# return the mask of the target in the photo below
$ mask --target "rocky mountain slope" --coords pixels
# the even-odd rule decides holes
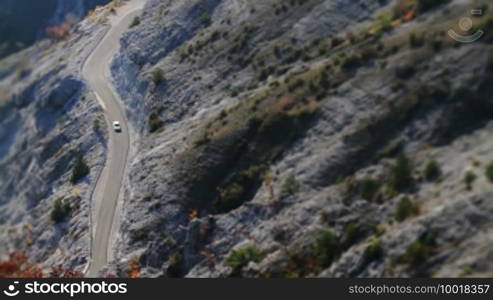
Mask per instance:
[[[493,15],[487,1],[369,0],[346,1],[338,0],[249,1],[245,0],[148,0],[144,11],[121,40],[122,48],[111,63],[111,78],[124,103],[131,128],[132,143],[121,198],[112,263],[100,274],[113,273],[124,277],[138,269],[139,276],[196,277],[366,277],[491,276],[493,205],[493,107],[491,86],[493,78]],[[83,244],[87,234],[87,216],[93,179],[104,159],[104,135],[91,130],[92,120],[102,117],[95,101],[77,74],[88,46],[106,27],[85,22],[76,38],[55,54],[68,53],[60,71],[41,74],[36,86],[32,72],[0,109],[9,119],[2,118],[0,201],[4,241],[12,228],[22,228],[22,224],[31,224],[45,234],[34,235],[28,246],[13,243],[5,252],[21,246],[39,261],[47,257],[71,267],[81,266],[86,254]],[[69,148],[83,154],[90,168],[90,175],[77,185],[79,209],[54,226],[48,215],[56,198],[73,199],[70,164],[78,158]],[[466,44],[455,41],[446,34],[451,27],[457,31],[460,18],[471,17],[470,33],[482,29],[486,34],[477,42]],[[83,249],[66,256],[48,254],[47,245],[53,249]],[[50,77],[66,78],[61,91],[51,86]],[[56,127],[52,121],[64,114],[65,125]],[[470,16],[471,9],[481,8],[482,16]]]
[[[92,192],[97,178],[106,159],[106,129],[104,125],[102,111],[94,95],[82,78],[81,71],[83,62],[108,29],[104,22],[111,14],[109,9],[100,9],[73,29],[73,35],[66,40],[55,42],[43,41],[19,53],[2,60],[0,66],[0,238],[0,252],[2,256],[13,252],[22,251],[35,262],[42,262],[41,268],[62,265],[65,269],[83,269],[87,262],[89,250],[89,220]],[[90,169],[88,176],[83,176],[85,172],[81,162],[85,162]],[[78,163],[80,169],[74,171]]]

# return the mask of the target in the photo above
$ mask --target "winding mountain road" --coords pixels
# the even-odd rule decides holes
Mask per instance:
[[[95,277],[108,262],[108,258],[111,248],[112,230],[121,187],[128,156],[130,144],[130,139],[127,122],[121,100],[116,95],[109,79],[109,69],[110,61],[120,48],[120,38],[128,29],[133,20],[142,10],[145,0],[131,0],[117,11],[117,15],[112,17],[110,22],[112,26],[87,60],[83,68],[83,75],[94,92],[104,111],[107,125],[109,129],[109,136],[107,161],[95,188],[92,199],[91,246],[89,265],[85,276]],[[119,134],[112,129],[112,121],[120,121],[122,130]]]

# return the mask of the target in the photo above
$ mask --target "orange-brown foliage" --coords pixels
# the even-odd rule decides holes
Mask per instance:
[[[62,40],[67,39],[70,35],[70,31],[71,27],[70,25],[66,23],[61,25],[48,27],[45,31],[47,36],[52,39],[58,40]]]
[[[43,273],[41,269],[34,264],[29,261],[27,256],[23,251],[19,251],[10,254],[8,260],[0,262],[0,278],[39,278],[43,277]]]
[[[416,9],[417,8],[417,4],[416,0],[399,0],[395,5],[393,9],[395,19],[396,18],[397,18],[401,19],[406,22],[411,20],[414,18]]]
[[[35,263],[29,260],[25,252],[21,251],[17,251],[10,254],[7,260],[4,261],[0,261],[0,278],[40,278],[44,277],[55,278],[79,278],[83,277],[83,273],[81,271],[69,270],[65,270],[60,266],[53,267],[48,274],[44,274],[43,270]]]
[[[80,271],[69,270],[65,270],[60,266],[56,266],[58,267],[53,267],[49,275],[50,278],[80,278],[84,277],[84,274]]]
[[[198,216],[198,210],[194,209],[193,211],[192,209],[188,215],[189,220],[193,220],[197,218]]]
[[[130,265],[130,269],[128,273],[128,277],[131,278],[138,278],[139,276],[139,267],[137,262],[132,262]]]

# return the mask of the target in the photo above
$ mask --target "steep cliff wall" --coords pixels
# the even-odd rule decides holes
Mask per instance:
[[[134,130],[138,133],[125,186],[122,222],[113,270],[124,273],[130,261],[138,261],[143,276],[250,276],[254,277],[299,276],[427,276],[434,274],[459,276],[464,268],[476,274],[492,271],[485,252],[479,255],[481,247],[488,245],[487,233],[492,220],[490,196],[493,190],[485,171],[493,158],[489,155],[491,130],[489,97],[491,46],[489,38],[468,46],[449,39],[445,32],[472,8],[459,1],[429,4],[425,1],[414,1],[414,6],[404,6],[392,1],[225,1],[150,1],[138,24],[122,40],[122,49],[113,62],[111,74],[128,110]],[[482,26],[489,26],[489,14],[475,20]],[[240,261],[244,251],[251,261]],[[475,248],[469,252],[463,251],[465,246]]]

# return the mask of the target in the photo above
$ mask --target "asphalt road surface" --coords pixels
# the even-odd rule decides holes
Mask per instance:
[[[114,93],[108,78],[110,61],[120,46],[119,40],[123,33],[127,31],[135,16],[139,14],[142,8],[143,0],[134,0],[121,9],[113,22],[113,26],[88,59],[83,68],[83,75],[96,95],[104,111],[109,132],[108,155],[106,163],[95,189],[92,200],[93,211],[91,213],[93,217],[91,232],[91,255],[86,276],[91,277],[97,276],[99,271],[108,263],[108,255],[114,219],[128,155],[130,143],[127,122],[119,97]],[[122,132],[115,132],[112,127],[113,121],[120,121]]]

